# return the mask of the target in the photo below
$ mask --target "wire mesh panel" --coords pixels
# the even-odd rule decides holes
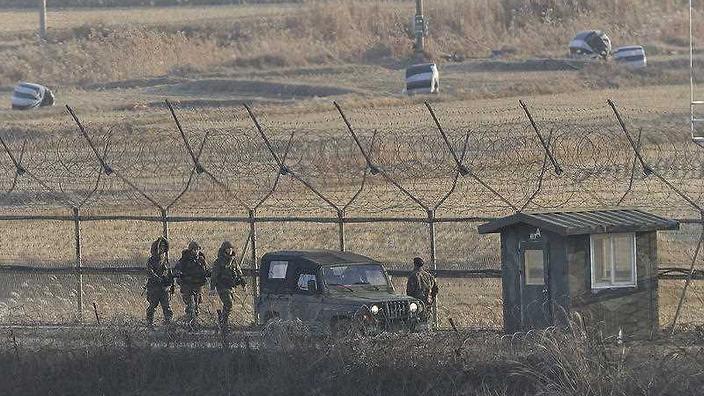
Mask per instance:
[[[660,280],[658,297],[659,299],[659,313],[661,326],[668,326],[672,324],[678,303],[682,293],[683,281]],[[701,313],[701,307],[704,302],[704,290],[701,282],[696,282],[689,287],[686,295],[686,299],[682,309],[678,323],[685,326],[689,326],[696,325],[701,326],[702,322]]]
[[[660,232],[659,255],[661,269],[677,266],[680,275],[701,267],[697,247],[701,232],[704,151],[693,143],[676,119],[688,112],[668,104],[642,109],[587,99],[575,105],[546,97],[525,104],[503,99],[489,103],[461,102],[431,104],[407,102],[376,106],[319,106],[299,115],[301,109],[246,107],[215,109],[167,105],[117,121],[93,113],[84,118],[80,110],[62,119],[29,120],[3,129],[3,153],[0,157],[0,218],[6,243],[0,255],[0,266],[19,265],[22,271],[63,269],[61,273],[4,274],[0,283],[0,322],[27,320],[69,321],[77,318],[79,301],[83,320],[92,320],[95,302],[100,317],[134,319],[143,316],[142,272],[151,241],[167,231],[172,244],[172,265],[190,240],[199,241],[211,264],[222,241],[229,240],[245,255],[245,268],[253,268],[250,233],[253,224],[257,257],[278,249],[344,249],[376,258],[396,270],[411,270],[411,259],[417,255],[430,262],[434,251],[437,269],[473,272],[499,269],[500,243],[497,235],[477,235],[476,227],[483,221],[521,211],[546,211],[636,206],[660,215],[688,220],[679,232]],[[447,297],[441,298],[440,318],[472,327],[485,317],[490,325],[500,325],[500,293],[497,279],[441,279]],[[661,314],[665,321],[683,281],[677,280],[662,287]],[[36,297],[28,291],[42,290],[61,297],[53,299]],[[683,320],[697,320],[688,304],[683,312]],[[241,297],[252,309],[251,289]],[[696,283],[689,301],[698,298]],[[182,308],[177,294],[173,306]],[[216,300],[207,304],[212,314]],[[79,277],[78,262],[85,268]]]
[[[162,234],[162,225],[156,222],[132,221],[84,221],[80,223],[81,235],[81,244],[82,266],[91,268],[114,267],[122,268],[133,267],[144,268],[148,257],[151,243]]]
[[[427,223],[386,222],[382,223],[346,224],[347,250],[365,255],[384,263],[388,269],[407,270],[413,270],[413,257],[421,257],[430,264],[429,233]]]
[[[30,273],[7,272],[2,274],[2,282],[0,288],[0,323],[7,324],[42,324],[49,323],[56,324],[76,322],[78,318],[76,301],[79,288],[76,276],[72,274],[52,274]]]
[[[472,270],[476,271],[488,269],[499,270],[501,265],[500,238],[498,234],[480,235],[477,231],[477,227],[480,223],[468,222],[464,223],[442,223],[436,224],[436,239],[437,263],[438,269],[447,270]]]
[[[339,250],[339,236],[337,224],[322,224],[308,223],[298,224],[294,222],[265,222],[263,223],[257,223],[257,255],[260,257],[268,252],[276,250],[291,250],[324,249]]]
[[[49,268],[65,267],[75,265],[75,251],[74,226],[72,222],[60,221],[34,220],[36,221],[5,221],[1,223],[5,245],[0,254],[0,265],[20,265]]]

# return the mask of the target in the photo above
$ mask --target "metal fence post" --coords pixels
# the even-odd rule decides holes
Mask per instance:
[[[253,305],[252,304],[253,314],[255,324],[259,324],[259,320],[256,308],[257,308],[259,275],[259,265],[257,260],[256,241],[256,228],[255,209],[249,209],[250,238],[251,248],[251,257],[252,263],[251,265],[253,273],[252,289]]]
[[[77,304],[78,314],[77,318],[79,322],[83,322],[83,287],[82,264],[81,241],[81,235],[79,211],[79,207],[74,207],[73,211],[75,238],[75,271],[77,278]]]
[[[437,270],[436,253],[436,244],[435,221],[435,216],[434,209],[428,209],[427,211],[429,230],[429,248],[430,260],[434,274]],[[437,330],[438,324],[438,316],[437,312],[438,308],[437,296],[433,301],[433,325]]]
[[[344,252],[346,249],[345,227],[344,220],[344,212],[343,210],[339,210],[337,211],[339,230],[339,247],[340,251]]]
[[[162,233],[164,238],[171,243],[169,239],[168,213],[166,209],[161,208],[162,228],[163,226]],[[167,249],[166,256],[168,262],[169,256],[169,252]]]

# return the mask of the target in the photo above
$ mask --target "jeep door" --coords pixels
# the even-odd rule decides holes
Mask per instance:
[[[309,321],[324,320],[319,316],[322,309],[323,298],[321,280],[319,276],[317,267],[306,263],[299,263],[294,274],[295,283],[294,290],[291,296],[291,315],[304,321]],[[310,286],[313,286],[312,290]]]
[[[291,261],[283,259],[275,258],[270,261],[263,264],[261,275],[261,290],[259,309],[259,314],[262,320],[266,321],[277,316],[283,319],[289,319],[292,288],[288,281],[294,269]]]

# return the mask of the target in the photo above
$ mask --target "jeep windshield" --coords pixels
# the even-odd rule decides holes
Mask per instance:
[[[382,288],[387,289],[389,285],[382,266],[375,264],[358,264],[354,265],[336,265],[323,268],[324,283],[328,286],[354,290],[355,287],[371,287],[377,290]]]

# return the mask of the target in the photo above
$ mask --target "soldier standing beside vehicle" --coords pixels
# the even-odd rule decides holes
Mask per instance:
[[[425,269],[423,258],[417,257],[413,259],[414,269],[407,282],[406,294],[410,296],[422,301],[425,306],[424,313],[427,318],[430,318],[434,302],[438,292],[438,287],[435,279],[432,274]]]
[[[185,312],[188,322],[192,324],[196,319],[198,315],[198,306],[202,300],[201,289],[207,283],[207,279],[210,275],[209,270],[207,269],[205,257],[201,250],[201,248],[196,241],[191,241],[187,249],[182,252],[182,256],[174,268],[174,274],[180,287],[180,291],[185,305]]]
[[[168,290],[170,287],[173,294],[173,278],[167,260],[167,255],[169,244],[165,238],[160,237],[151,244],[150,256],[147,262],[147,271],[148,279],[145,287],[147,301],[149,305],[146,311],[146,319],[149,326],[153,326],[153,321],[156,308],[161,305],[164,317],[164,322],[169,323],[174,315],[170,305],[170,298]]]
[[[219,249],[217,258],[213,264],[212,273],[210,284],[211,293],[217,292],[223,305],[223,309],[219,318],[221,327],[226,330],[229,316],[232,309],[233,301],[233,289],[237,286],[241,286],[246,289],[246,283],[240,265],[236,260],[234,246],[228,241],[224,241]]]

